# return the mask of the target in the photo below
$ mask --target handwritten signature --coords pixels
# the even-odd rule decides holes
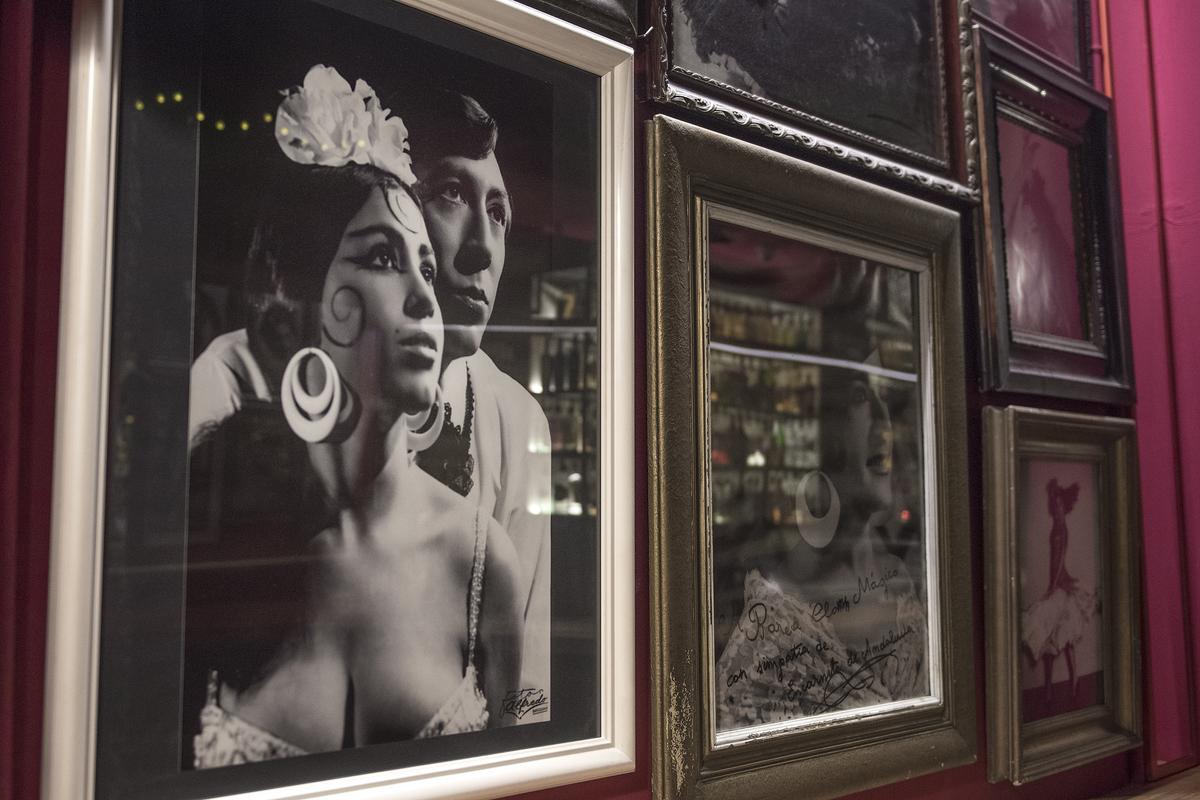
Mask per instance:
[[[810,649],[807,644],[800,642],[775,657],[760,656],[756,665],[756,671],[760,675],[774,671],[777,680],[782,681],[784,677],[785,668],[794,662],[810,654]],[[824,641],[817,643],[818,651],[823,649]]]
[[[528,715],[538,715],[546,713],[548,709],[548,700],[543,689],[537,688],[525,688],[523,689],[510,691],[503,700],[501,711],[502,715],[510,715],[518,719],[523,718]]]
[[[800,629],[800,625],[790,625],[771,619],[766,604],[757,601],[747,609],[745,616],[749,626],[739,622],[739,627],[748,641],[752,642],[769,635],[773,637],[788,636]]]
[[[889,596],[890,592],[889,582],[899,575],[899,569],[892,568],[884,570],[878,577],[874,571],[857,577],[857,590],[851,594],[842,594],[841,596],[812,603],[810,607],[810,616],[813,621],[819,621],[826,618],[831,618],[858,605],[871,593],[882,590],[884,597]]]
[[[894,645],[917,632],[915,627],[910,624],[906,624],[901,632],[890,628],[883,638],[874,644],[868,639],[864,639],[864,647],[861,651],[848,647],[847,651],[849,664],[855,664],[891,648],[894,653]]]
[[[851,673],[843,675],[840,670],[825,684],[824,694],[818,704],[828,710],[837,709],[852,693],[862,691],[872,686],[877,678],[872,670],[877,665],[890,658],[900,662],[894,651],[888,651],[864,661]]]

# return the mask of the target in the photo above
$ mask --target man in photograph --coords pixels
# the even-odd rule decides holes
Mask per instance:
[[[498,368],[479,346],[492,314],[505,262],[506,240],[512,225],[512,205],[495,151],[499,131],[495,119],[472,98],[452,92],[436,92],[405,113],[425,220],[438,262],[435,288],[446,328],[441,392],[450,412],[437,443],[417,457],[419,466],[464,496],[474,498],[506,529],[516,548],[524,574],[526,600],[521,690],[503,704],[507,722],[547,722],[550,710],[550,537],[551,475],[549,427],[541,407],[523,385]]]

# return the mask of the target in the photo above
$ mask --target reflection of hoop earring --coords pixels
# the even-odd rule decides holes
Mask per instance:
[[[329,439],[338,423],[346,400],[346,391],[336,367],[329,355],[319,348],[309,347],[300,350],[291,358],[285,370],[281,387],[281,402],[285,417],[292,431],[304,441],[316,443]],[[324,387],[317,395],[310,394],[305,388],[300,372],[310,358],[316,358],[321,364],[325,373]]]
[[[835,486],[823,472],[814,471],[806,474],[800,482],[796,492],[796,501],[797,523],[800,535],[809,546],[815,549],[824,549],[832,540],[837,528],[840,516],[840,498]],[[809,506],[806,492],[809,482],[818,476],[827,484],[830,495],[829,509],[821,518],[815,516]]]
[[[406,440],[406,449],[411,453],[417,453],[425,451],[435,443],[440,435],[445,421],[445,415],[443,411],[442,393],[440,385],[436,388],[434,401],[430,410],[423,419],[417,414],[403,416],[404,423],[408,429]]]

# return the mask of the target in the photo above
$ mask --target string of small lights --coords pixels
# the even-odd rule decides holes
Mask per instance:
[[[245,132],[251,131],[252,125],[251,121],[243,118],[234,125],[219,117],[211,122],[213,128],[218,131],[224,131],[232,127]],[[175,104],[183,103],[184,97],[182,92],[176,91],[168,95],[162,92],[156,93],[153,98],[152,103],[159,106],[167,106],[169,101]],[[141,112],[152,106],[140,97],[133,101],[133,110]],[[198,110],[193,115],[194,121],[199,124],[205,123],[208,119],[208,115],[202,110]],[[270,112],[265,112],[260,116],[263,124],[272,125],[274,121],[274,114]]]

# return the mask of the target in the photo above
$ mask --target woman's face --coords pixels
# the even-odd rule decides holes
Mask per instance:
[[[437,269],[430,240],[419,207],[409,194],[399,187],[380,187],[372,190],[362,208],[350,219],[326,276],[321,299],[322,343],[342,374],[366,404],[376,401],[394,405],[400,413],[416,413],[432,406],[440,370],[443,341],[441,314],[432,289]]]
[[[888,410],[876,392],[863,376],[855,376],[832,393],[835,413],[827,416],[825,421],[837,423],[830,435],[838,435],[839,428],[842,437],[841,448],[844,455],[844,462],[836,473],[829,473],[844,506],[851,503],[869,513],[888,507],[892,500],[893,433]]]

